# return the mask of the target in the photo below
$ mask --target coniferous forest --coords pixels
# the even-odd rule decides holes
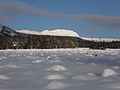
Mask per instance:
[[[61,48],[75,48],[84,47],[94,49],[99,49],[112,48],[116,49],[114,48],[120,48],[120,41],[106,42],[101,42],[89,41],[83,40],[79,38],[75,37],[69,37],[61,36],[57,36],[41,35],[35,35],[19,36],[12,36],[4,35],[0,35],[0,49],[46,49]]]
[[[115,48],[114,49],[120,48],[120,41],[104,42],[106,41],[95,42],[97,41],[90,41],[84,40],[78,37],[61,36],[56,36],[44,35],[40,35],[28,34],[16,32],[16,31],[6,26],[0,24],[0,49],[45,49],[62,48],[81,48],[81,47],[83,48],[98,49]]]
[[[77,47],[84,46],[84,45],[81,44],[80,46],[80,42],[82,42],[82,40],[78,38],[66,37],[53,36],[41,35],[38,36],[36,35],[20,36],[6,36],[2,35],[1,37],[0,35],[0,49],[45,49],[60,48],[73,48]],[[82,43],[84,44],[86,42]]]

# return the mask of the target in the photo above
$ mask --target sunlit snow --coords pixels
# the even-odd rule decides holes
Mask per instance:
[[[41,32],[34,31],[30,30],[17,30],[17,32],[30,34],[41,35],[46,35],[59,36],[68,36],[75,37],[79,37],[79,35],[75,32],[71,30],[59,29],[55,29],[57,30],[45,30]]]
[[[19,50],[21,49],[15,50],[0,50],[0,90],[120,90],[120,49],[114,49],[98,50],[94,50],[86,48],[77,48],[75,49],[33,49]]]

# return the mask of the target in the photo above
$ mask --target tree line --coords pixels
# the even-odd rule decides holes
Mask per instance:
[[[18,36],[14,36],[4,35],[0,35],[0,49],[46,49],[61,48],[74,48],[85,47],[93,49],[98,49],[113,48],[120,48],[120,41],[106,42],[102,41],[104,42],[100,42],[90,41],[84,40],[80,38],[76,37],[71,37],[61,36],[57,36],[41,35],[34,35]]]

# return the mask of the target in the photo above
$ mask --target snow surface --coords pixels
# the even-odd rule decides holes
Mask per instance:
[[[40,49],[12,50],[0,50],[0,90],[120,90],[120,49],[114,49],[98,50],[94,50],[86,48],[77,48],[75,49]],[[96,56],[97,53],[97,58]]]

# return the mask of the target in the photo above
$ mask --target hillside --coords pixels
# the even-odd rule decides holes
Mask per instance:
[[[24,33],[20,33],[4,25],[0,24],[0,35],[15,36],[24,36],[25,34]]]
[[[79,36],[76,32],[68,30],[61,30],[59,29],[50,31],[46,30],[42,32],[31,31],[25,30],[20,32],[19,30],[19,32],[8,27],[1,25],[0,30],[0,49],[45,49],[62,48],[78,48],[85,47],[95,49],[113,48],[120,48],[120,41],[112,41],[108,42],[102,41],[97,41],[87,40],[86,38],[86,40],[80,37]]]
[[[33,33],[24,33],[18,32],[5,26],[2,26],[1,28],[0,43],[0,49],[45,49],[60,48],[73,48],[85,46],[86,41],[85,41],[78,37],[62,36],[46,35],[39,35],[32,32]],[[73,31],[69,31],[72,32],[73,34]]]

